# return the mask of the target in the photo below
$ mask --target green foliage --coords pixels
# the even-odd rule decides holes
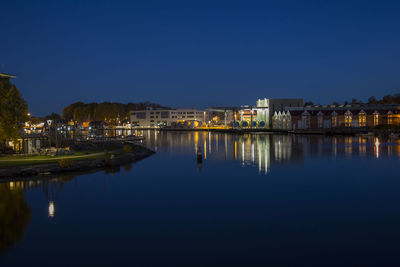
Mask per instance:
[[[376,100],[377,104],[400,104],[400,94],[395,94],[397,95],[388,95],[384,96],[381,100]]]
[[[378,99],[374,96],[369,97],[367,103],[370,104],[400,104],[400,94],[396,94],[392,95],[385,95],[382,99]],[[353,99],[349,102],[345,100],[344,105],[353,104],[351,105],[359,104],[363,104],[363,102],[355,98],[351,98]],[[311,102],[306,102],[304,105],[305,106],[314,104]],[[341,105],[336,101],[331,104],[338,106]]]
[[[376,99],[374,96],[372,96],[368,99],[368,103],[372,104],[376,104],[377,100]]]
[[[315,104],[311,101],[306,102],[304,103],[304,107],[308,106],[312,106]]]
[[[0,78],[0,142],[4,142],[6,140],[14,140],[21,136],[23,132],[24,123],[28,118],[27,114],[28,110],[27,104],[18,90],[15,85],[11,84],[8,78]]]
[[[382,99],[378,99],[374,96],[369,97],[367,103],[370,104],[400,104],[400,94],[396,94],[392,95],[385,95]],[[350,104],[362,104],[362,102],[357,100],[358,99],[353,98]],[[346,101],[345,102],[344,104],[346,105],[350,102]]]
[[[63,168],[68,168],[73,166],[74,164],[74,163],[71,159],[67,158],[66,159],[62,159],[58,161],[59,166]]]
[[[58,114],[54,112],[52,112],[52,113],[44,117],[44,120],[56,120],[61,119],[61,116]]]
[[[128,119],[130,110],[140,110],[150,108],[165,108],[160,105],[147,102],[139,103],[130,103],[126,104],[105,102],[101,103],[91,103],[87,104],[82,102],[77,102],[70,105],[63,109],[62,115],[64,119],[78,121],[107,121],[112,123],[121,120]]]
[[[133,149],[131,145],[127,145],[127,144],[123,146],[123,150],[125,153],[129,153],[133,152]]]
[[[368,103],[371,104],[400,104],[400,94],[396,94],[398,95],[386,95],[381,99],[379,100],[374,97],[376,96],[372,96],[368,99]]]

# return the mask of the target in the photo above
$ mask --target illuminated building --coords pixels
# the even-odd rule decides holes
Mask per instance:
[[[255,107],[243,108],[242,113],[242,121],[249,121],[249,126],[253,127],[270,128],[282,128],[286,129],[290,128],[290,116],[287,116],[286,108],[291,107],[303,107],[303,100],[299,98],[275,99],[269,99],[265,98],[263,99],[258,99]]]
[[[390,105],[386,104],[382,105],[368,104],[355,104],[357,105],[321,106],[293,107],[286,107],[286,115],[291,122],[289,129],[307,129],[330,128],[372,128],[381,125],[400,125],[400,105]],[[282,129],[287,129],[283,127],[282,128],[283,120],[282,116],[274,116],[274,119],[279,121],[279,123],[275,123],[273,128]]]
[[[130,116],[132,125],[143,127],[161,127],[165,126],[180,127],[192,127],[190,128],[201,126],[206,123],[209,119],[209,112],[201,110],[193,109],[163,109],[161,110],[145,110],[131,111]]]

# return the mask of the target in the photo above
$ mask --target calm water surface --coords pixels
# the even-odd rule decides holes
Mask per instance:
[[[64,175],[52,180],[8,181],[0,183],[0,266],[75,266],[79,265],[166,266],[308,266],[312,265],[351,266],[400,266],[400,141],[358,137],[334,137],[251,134],[245,135],[216,134],[199,132],[183,133],[162,133],[145,131],[146,145],[157,151],[155,155],[139,162],[113,170],[77,176]],[[196,160],[196,152],[200,148],[203,154],[202,164]]]

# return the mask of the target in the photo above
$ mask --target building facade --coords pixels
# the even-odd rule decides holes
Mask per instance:
[[[282,112],[275,112],[272,118],[272,124],[274,129],[303,129],[356,128],[372,128],[380,126],[400,125],[400,105],[384,105],[358,104],[357,105],[323,106],[292,107],[288,107]]]
[[[180,127],[178,126],[195,127],[201,126],[209,121],[209,113],[206,111],[194,109],[163,109],[161,110],[145,110],[131,111],[130,114],[131,123],[136,126],[143,127]]]
[[[241,117],[241,121],[245,121],[249,123],[247,124],[252,127],[273,128],[273,122],[272,118],[274,114],[279,112],[283,113],[287,108],[296,107],[303,107],[303,100],[299,98],[287,99],[269,99],[265,98],[263,99],[258,99],[255,107],[244,108],[240,111]]]

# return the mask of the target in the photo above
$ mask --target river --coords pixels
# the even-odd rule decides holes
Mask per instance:
[[[144,131],[144,144],[158,152],[152,156],[121,168],[77,176],[65,175],[53,179],[11,180],[0,183],[0,266],[117,266],[301,266],[320,265],[341,266],[400,265],[398,254],[400,243],[400,140],[382,140],[371,137],[340,137],[251,134],[240,135],[200,132],[170,132]],[[199,149],[203,159],[199,162],[195,155]]]

